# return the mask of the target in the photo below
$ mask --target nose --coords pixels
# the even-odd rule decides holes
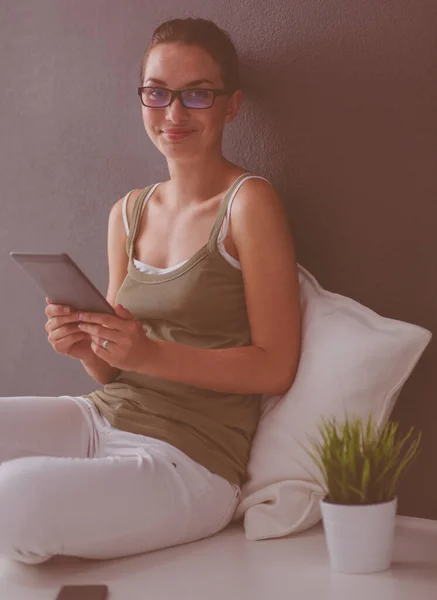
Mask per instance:
[[[169,118],[172,122],[177,123],[186,120],[187,116],[187,109],[183,105],[179,97],[174,97],[170,105],[166,107],[167,118]]]

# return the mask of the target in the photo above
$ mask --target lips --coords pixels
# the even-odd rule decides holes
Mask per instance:
[[[193,131],[191,130],[178,128],[170,129],[163,130],[164,133],[171,134],[177,134],[190,133]]]
[[[177,140],[183,139],[193,132],[192,130],[182,129],[168,129],[161,131],[168,140],[178,141]]]

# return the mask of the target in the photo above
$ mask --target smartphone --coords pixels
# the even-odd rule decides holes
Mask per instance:
[[[38,286],[52,303],[70,306],[77,311],[106,313],[116,315],[115,311],[106,299],[68,254],[64,253],[32,253],[10,252],[10,255],[14,260]]]
[[[62,587],[55,600],[104,600],[107,598],[108,590],[108,585],[67,585]]]

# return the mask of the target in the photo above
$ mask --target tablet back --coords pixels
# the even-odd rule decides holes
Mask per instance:
[[[11,256],[32,279],[52,303],[69,305],[75,310],[115,314],[114,310],[106,299],[71,258],[67,253],[55,254],[10,252]]]

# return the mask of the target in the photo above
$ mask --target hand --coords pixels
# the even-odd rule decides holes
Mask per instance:
[[[71,307],[52,303],[46,298],[47,305],[45,309],[45,313],[48,318],[45,328],[48,334],[48,341],[56,352],[74,358],[85,360],[94,355],[91,346],[91,341],[90,336],[78,328],[78,323],[77,314]]]
[[[87,333],[92,339],[91,348],[94,353],[112,366],[123,370],[138,371],[152,349],[153,341],[148,338],[143,329],[141,322],[124,307],[118,304],[115,308],[116,315],[111,315],[100,313],[79,313],[78,318],[80,322],[78,326],[80,330]],[[104,340],[109,340],[106,349],[102,347]]]

